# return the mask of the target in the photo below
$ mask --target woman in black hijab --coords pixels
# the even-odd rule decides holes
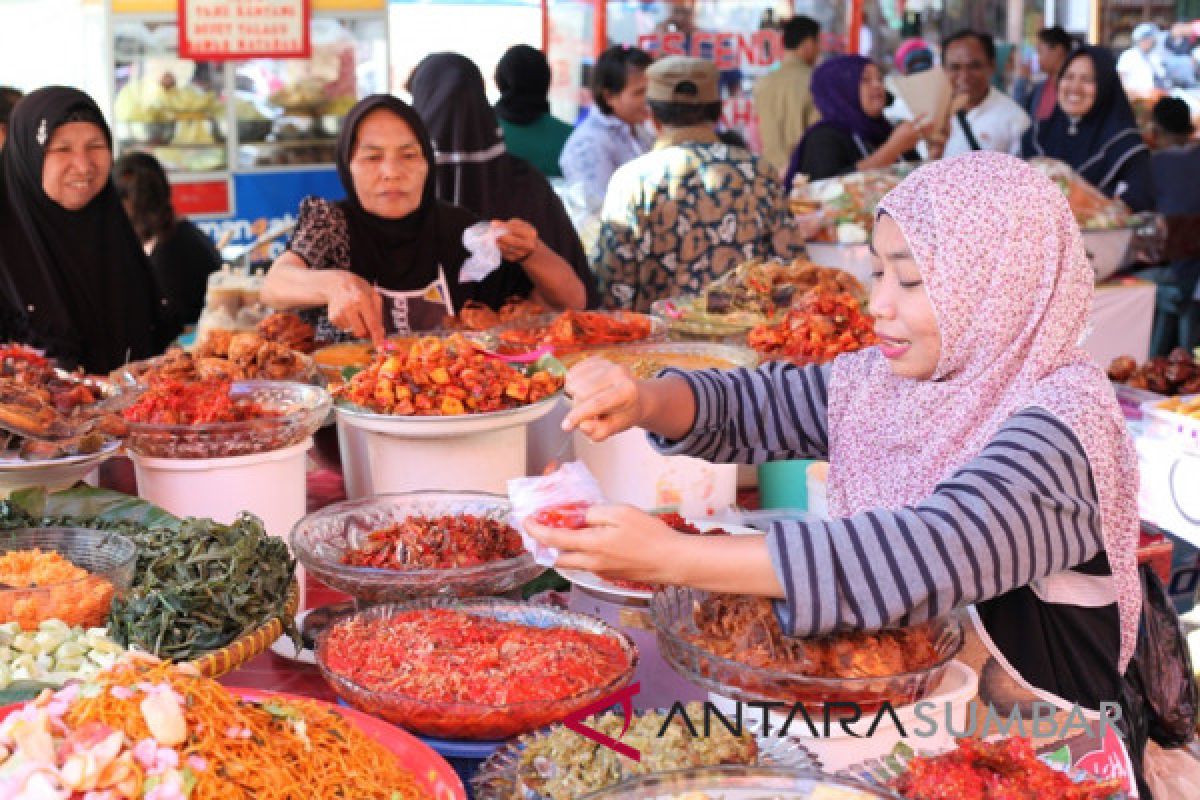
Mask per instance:
[[[84,92],[64,87],[48,87],[29,94],[14,109],[0,163],[0,341],[20,341],[46,350],[48,355],[92,373],[105,373],[131,360],[153,356],[165,347],[168,337],[163,322],[171,313],[155,285],[147,258],[132,228],[111,181],[112,137],[97,105]]]
[[[588,290],[588,308],[595,307],[599,300],[595,290],[595,282],[579,237],[564,208],[548,181],[528,162],[507,152],[495,115],[487,100],[482,76],[474,62],[456,53],[437,53],[423,59],[413,73],[409,85],[413,98],[413,106],[427,126],[436,153],[438,198],[488,218],[518,217],[532,224],[545,243],[571,265]]]
[[[531,163],[547,178],[563,177],[558,161],[563,148],[573,129],[571,125],[551,115],[548,95],[552,76],[548,61],[542,52],[528,45],[520,44],[509,48],[497,64],[494,77],[501,96],[494,107],[508,152]]]
[[[337,143],[337,168],[348,197],[338,203],[311,197],[302,202],[297,228],[287,250],[271,267],[262,292],[264,302],[278,309],[318,307],[318,340],[338,338],[343,332],[380,342],[387,333],[432,330],[471,299],[497,309],[509,297],[535,295],[543,302],[555,308],[582,308],[586,289],[568,265],[540,241],[531,224],[507,216],[498,243],[503,260],[500,267],[477,283],[461,280],[461,270],[469,255],[463,244],[463,231],[481,221],[474,213],[436,199],[434,150],[420,118],[411,107],[391,95],[372,95],[359,102],[346,116]]]
[[[1134,113],[1120,82],[1111,51],[1104,47],[1084,46],[1070,55],[1061,70],[1057,88],[1057,106],[1048,119],[1035,121],[1021,140],[1023,157],[1045,156],[1066,162],[1086,180],[1109,196],[1121,198],[1133,211],[1153,210],[1154,194],[1150,154],[1139,131]]]

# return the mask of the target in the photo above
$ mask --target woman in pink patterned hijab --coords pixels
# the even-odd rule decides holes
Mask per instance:
[[[1059,188],[1023,162],[1003,154],[979,153],[930,165],[914,173],[880,202],[875,248],[886,271],[904,272],[905,260],[888,258],[909,251],[909,270],[918,273],[936,321],[941,348],[928,380],[902,375],[912,354],[894,310],[885,308],[887,287],[876,286],[871,305],[883,346],[836,360],[829,385],[830,511],[838,517],[873,508],[893,508],[916,503],[978,454],[1012,415],[1030,407],[1045,409],[1069,427],[1085,449],[1099,501],[1101,531],[1116,590],[1121,627],[1120,670],[1124,671],[1135,645],[1141,598],[1136,561],[1138,534],[1136,453],[1107,378],[1095,361],[1079,347],[1092,303],[1095,282],[1076,222]],[[899,235],[899,253],[882,252],[889,226]]]
[[[1006,716],[1015,707],[1029,720],[1038,701],[1097,720],[1126,697],[1123,678],[1136,644],[1141,598],[1134,548],[1138,531],[1136,456],[1106,375],[1078,346],[1092,304],[1093,280],[1077,226],[1061,191],[1041,174],[1009,155],[980,152],[920,167],[882,201],[872,243],[877,259],[869,306],[881,344],[822,365],[765,364],[755,370],[667,372],[652,381],[635,381],[624,369],[595,358],[576,366],[566,378],[574,406],[563,423],[598,441],[634,425],[649,431],[661,452],[743,464],[795,458],[829,459],[830,518],[775,521],[765,536],[689,537],[628,506],[592,507],[584,530],[562,531],[526,524],[534,539],[561,552],[555,566],[616,578],[770,597],[785,635],[800,637],[910,625],[966,609],[972,632],[959,658],[980,674],[980,697]],[[1144,736],[1131,737],[1135,773]],[[1111,752],[1094,729],[1089,744]]]

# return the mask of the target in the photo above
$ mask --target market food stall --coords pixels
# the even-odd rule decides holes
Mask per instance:
[[[193,218],[215,240],[230,232],[232,244],[247,245],[266,230],[294,221],[300,200],[307,195],[338,197],[344,194],[333,167],[335,139],[343,116],[360,97],[389,89],[388,22],[385,0],[314,0],[307,32],[309,52],[301,58],[282,51],[279,56],[231,59],[217,49],[198,49],[192,57],[181,57],[177,3],[170,0],[117,0],[111,5],[113,117],[118,154],[133,150],[150,152],[164,164],[171,180],[175,209]]]

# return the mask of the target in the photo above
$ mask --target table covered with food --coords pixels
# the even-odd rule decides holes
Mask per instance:
[[[1010,736],[959,740],[948,734],[908,750],[902,729],[921,702],[942,706],[961,727],[979,679],[960,659],[965,624],[956,614],[872,632],[805,638],[787,636],[769,600],[553,569],[525,536],[525,519],[565,529],[580,528],[590,502],[618,501],[655,511],[671,529],[695,537],[760,536],[763,524],[736,469],[653,452],[640,430],[605,445],[562,432],[564,371],[594,357],[610,360],[643,380],[667,370],[751,369],[766,361],[809,366],[876,344],[864,279],[801,259],[789,264],[747,262],[694,297],[670,298],[647,315],[597,311],[552,313],[532,302],[468,309],[442,329],[380,343],[346,342],[316,349],[311,330],[292,315],[267,315],[250,330],[210,328],[191,349],[176,348],[102,378],[79,375],[16,343],[0,351],[0,426],[6,433],[6,500],[0,503],[0,705],[0,796],[106,798],[690,798],[985,798],[1042,796],[1099,800],[1126,797],[1126,782],[1055,761],[1045,746]],[[1162,396],[1163,413],[1198,414],[1187,396],[1200,368],[1173,359],[1161,365],[1113,364],[1113,377]],[[571,504],[534,504],[516,487],[573,469],[587,473],[596,493]],[[820,734],[820,714],[840,703],[869,719],[890,708],[896,717],[867,739]],[[313,436],[340,447],[344,482],[332,495],[314,492]],[[137,495],[77,482],[102,463],[132,460]]]

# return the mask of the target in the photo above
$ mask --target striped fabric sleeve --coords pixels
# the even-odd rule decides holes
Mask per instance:
[[[1031,407],[1011,417],[979,455],[943,482],[923,502],[896,510],[873,510],[829,522],[776,523],[767,538],[771,559],[787,595],[775,607],[786,632],[802,637],[856,628],[869,630],[933,619],[956,608],[983,601],[1088,561],[1103,549],[1097,496],[1086,454],[1072,431],[1049,412]]]
[[[664,370],[663,375],[677,375],[687,381],[695,399],[696,415],[692,430],[680,440],[670,441],[654,435],[649,435],[650,443],[665,455],[690,455],[715,463],[761,463],[774,460],[826,458],[828,450],[827,414],[827,384],[830,366],[798,367],[790,363],[770,362],[756,369],[708,370],[687,373],[674,369]]]

